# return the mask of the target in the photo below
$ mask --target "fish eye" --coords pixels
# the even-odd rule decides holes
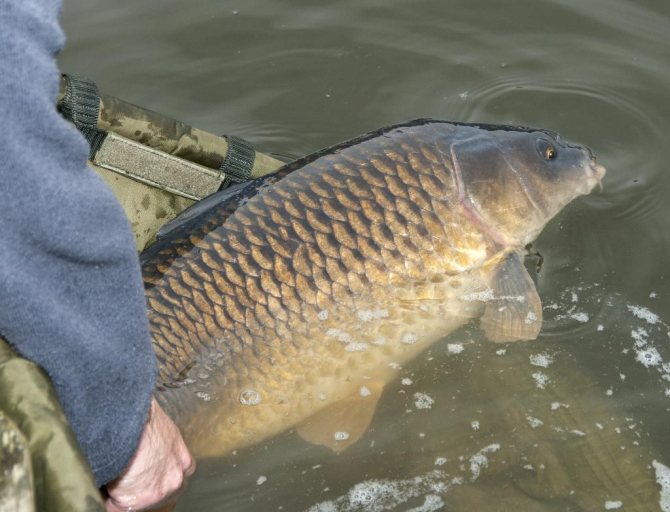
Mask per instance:
[[[544,160],[550,161],[556,158],[557,154],[557,149],[549,142],[545,139],[539,139],[537,142],[537,148],[539,153]]]

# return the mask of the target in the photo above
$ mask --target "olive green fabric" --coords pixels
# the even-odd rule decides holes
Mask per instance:
[[[35,509],[43,512],[100,511],[104,510],[103,502],[86,461],[80,452],[75,438],[69,426],[48,378],[39,367],[15,354],[4,340],[0,339],[0,411],[13,422],[25,438],[30,451],[35,492]],[[5,467],[10,459],[2,459],[0,463],[0,473]],[[4,436],[7,431],[3,429],[0,435]]]
[[[34,492],[30,454],[26,439],[16,425],[0,410],[0,512],[13,512],[17,511],[28,512],[34,512]]]

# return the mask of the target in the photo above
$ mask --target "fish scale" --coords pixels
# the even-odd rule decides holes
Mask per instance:
[[[252,193],[233,195],[177,229],[143,257],[151,330],[159,364],[159,401],[180,426],[195,455],[217,455],[267,437],[309,418],[314,413],[349,396],[373,376],[380,389],[394,376],[390,366],[406,362],[435,341],[482,312],[483,303],[463,300],[463,295],[483,290],[489,285],[490,263],[510,249],[495,242],[464,212],[452,164],[441,142],[462,128],[439,122],[404,126],[369,135],[289,165],[263,183],[252,184]]]

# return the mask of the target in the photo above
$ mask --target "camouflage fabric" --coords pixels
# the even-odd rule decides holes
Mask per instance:
[[[69,426],[48,378],[38,366],[17,356],[5,341],[0,339],[0,445],[0,511],[19,510],[30,510],[31,500],[35,510],[50,512],[82,511],[91,512],[104,510],[103,502],[86,461],[80,451],[76,440]],[[34,499],[30,500],[34,483]]]

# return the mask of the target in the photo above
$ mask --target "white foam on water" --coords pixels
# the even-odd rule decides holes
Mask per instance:
[[[402,385],[407,386],[412,385],[413,383],[412,379],[405,377],[406,378],[402,378],[401,383]]]
[[[545,374],[541,372],[536,372],[532,374],[532,376],[536,383],[536,387],[539,389],[545,389],[547,385],[550,381],[549,377]]]
[[[652,460],[652,466],[654,467],[657,484],[661,487],[659,504],[662,512],[670,512],[670,468],[655,460]]]
[[[631,331],[631,336],[635,342],[635,346],[639,348],[647,344],[649,335],[647,331],[644,328],[640,327]]]
[[[547,368],[555,361],[552,356],[548,354],[544,353],[539,354],[534,354],[529,356],[530,364],[536,366]]]
[[[470,471],[472,475],[471,480],[474,482],[480,476],[482,469],[488,468],[488,459],[486,454],[490,453],[494,453],[500,450],[500,444],[494,443],[483,448],[469,458],[470,466]]]
[[[663,363],[663,359],[658,351],[655,347],[646,347],[648,348],[637,350],[636,353],[636,360],[640,363],[647,368],[661,365]]]
[[[351,342],[353,343],[348,343],[345,347],[345,351],[350,352],[363,352],[367,350],[368,349],[368,345],[367,343],[363,343]]]
[[[496,354],[500,356],[505,355],[507,353],[507,349],[503,349],[505,348],[496,350]]]
[[[364,310],[358,311],[358,315],[359,319],[365,322],[370,322],[379,319],[388,318],[389,314],[388,310],[384,309],[375,309],[371,310]]]
[[[585,323],[589,321],[589,316],[587,313],[583,312],[578,312],[570,315],[570,319],[571,318],[581,323]]]
[[[600,324],[598,324],[597,328],[597,332],[598,330],[599,332],[604,330],[604,325]]]
[[[472,430],[477,431],[480,429],[480,422],[476,420],[475,420],[471,422],[471,426]]]
[[[633,313],[636,317],[644,320],[653,326],[659,322],[659,316],[648,309],[644,307],[635,305],[628,305],[627,307],[629,311]]]
[[[406,333],[402,336],[401,341],[404,344],[413,344],[417,342],[418,340],[418,336],[414,333],[410,332]]]
[[[318,319],[322,321],[328,320],[329,314],[328,310],[321,310],[317,315]]]
[[[543,421],[537,418],[533,417],[529,415],[526,415],[526,419],[530,427],[534,429],[540,427],[544,425]]]
[[[656,292],[652,292],[649,294],[649,298],[655,298],[657,297],[657,293]]]
[[[462,296],[463,300],[470,301],[488,302],[489,301],[495,300],[495,296],[493,291],[494,290],[490,288],[480,292],[475,292]]]
[[[371,395],[372,393],[370,389],[365,386],[362,386],[359,391],[360,396],[363,397],[367,397]]]
[[[355,485],[344,495],[332,500],[321,502],[309,508],[307,512],[379,512],[396,509],[403,504],[414,498],[424,496],[424,503],[420,508],[410,509],[418,512],[431,512],[440,509],[435,507],[439,501],[434,498],[439,498],[438,493],[442,494],[447,492],[450,487],[462,483],[458,478],[445,482],[445,472],[438,470],[434,470],[423,475],[401,480],[380,479],[364,481]]]
[[[337,441],[343,441],[349,439],[350,435],[348,432],[340,431],[336,432],[335,432],[333,438]]]
[[[212,398],[212,396],[208,393],[203,391],[199,391],[195,393],[198,398],[206,402],[210,401]]]
[[[256,485],[261,485],[265,483],[268,480],[266,476],[262,475],[258,477],[256,483],[258,484]]]
[[[438,466],[442,466],[447,463],[447,458],[443,457],[437,457],[434,462],[434,465]]]
[[[434,512],[439,510],[443,508],[445,504],[441,497],[437,495],[429,494],[424,497],[424,502],[421,506],[413,508],[407,510],[407,512]]]
[[[326,331],[326,336],[333,337],[339,341],[346,344],[355,342],[354,338],[348,333],[340,329],[336,328],[331,328]]]
[[[415,405],[416,409],[430,409],[434,403],[434,399],[425,393],[418,392],[414,393]]]
[[[461,343],[451,343],[447,345],[447,349],[448,353],[453,354],[459,354],[464,351],[464,345]]]
[[[606,501],[604,507],[607,510],[615,510],[619,509],[623,506],[623,502],[621,501]]]
[[[552,402],[550,406],[551,410],[554,411],[555,411],[561,408],[561,407],[565,408],[569,408],[570,406],[567,404],[559,402]]]

